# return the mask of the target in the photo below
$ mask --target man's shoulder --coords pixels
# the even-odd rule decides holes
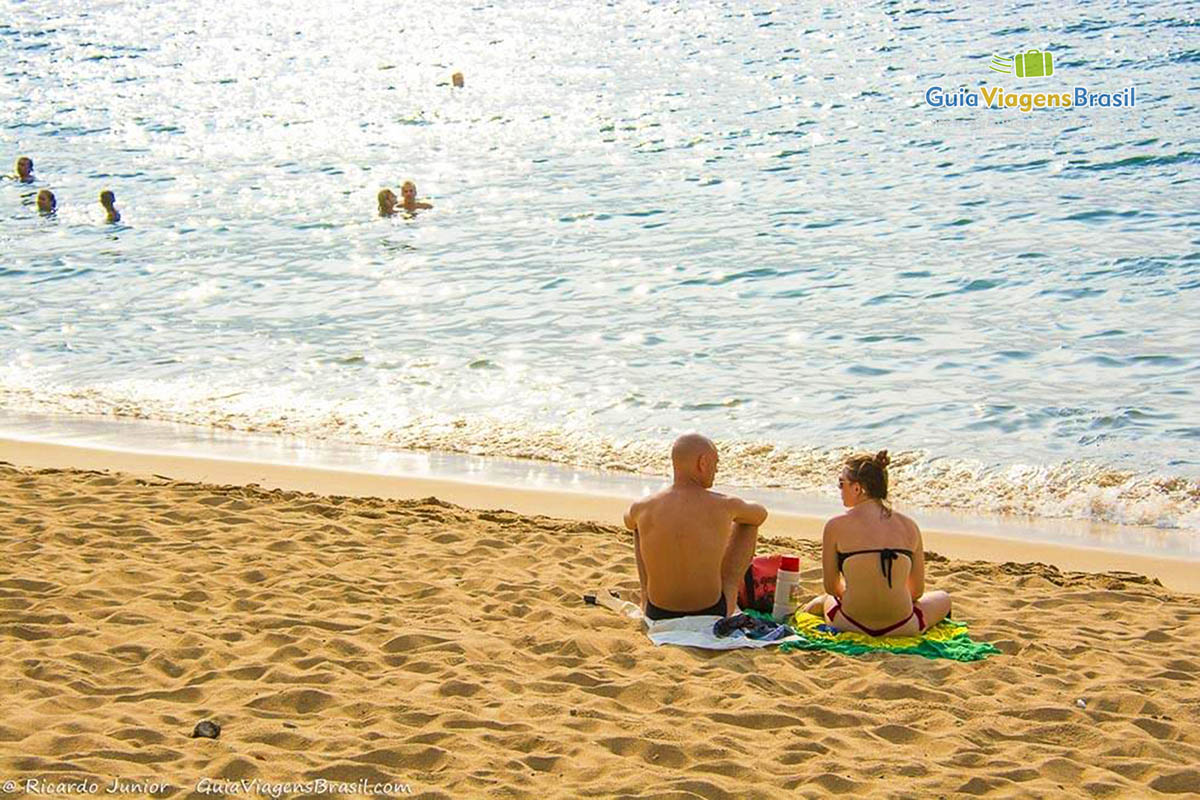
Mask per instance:
[[[757,503],[749,501],[739,496],[716,491],[710,489],[701,491],[689,505],[698,511],[704,509],[705,513],[728,517],[732,520],[755,518],[765,513],[765,509]]]
[[[694,488],[682,489],[668,486],[652,494],[646,495],[631,504],[631,511],[644,511],[661,506],[671,508],[677,507],[680,502],[685,502],[689,508],[708,507],[726,508],[745,502],[733,496],[710,490]]]
[[[658,504],[662,500],[665,490],[642,496],[642,497],[632,501],[629,507],[629,515],[636,515]]]
[[[635,504],[645,506],[655,504],[671,494],[672,490],[670,486],[651,493],[646,494],[634,501]]]
[[[748,500],[737,495],[707,490],[707,494],[709,495],[713,502],[732,507],[743,507],[756,504]]]
[[[716,491],[712,489],[699,489],[698,491],[703,498],[717,502],[724,502],[733,498],[733,496],[728,494]]]

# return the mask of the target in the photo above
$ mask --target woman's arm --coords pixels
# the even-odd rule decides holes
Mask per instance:
[[[916,523],[910,520],[915,536],[915,543],[913,551],[912,567],[909,574],[908,584],[911,596],[915,600],[921,597],[925,591],[925,563],[921,533]]]
[[[823,536],[822,564],[823,572],[823,587],[825,593],[840,599],[844,590],[843,581],[838,570],[837,557],[837,538],[835,520],[830,520],[825,526]]]

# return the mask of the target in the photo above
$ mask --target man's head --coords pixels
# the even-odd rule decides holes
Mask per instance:
[[[405,181],[401,188],[401,192],[404,204],[409,206],[415,203],[417,195],[416,185],[411,181]]]
[[[678,482],[697,483],[704,488],[710,488],[714,482],[719,459],[716,447],[711,440],[697,433],[689,433],[678,437],[673,444],[671,455],[676,484]]]
[[[17,159],[15,166],[17,176],[20,181],[25,182],[32,180],[33,162],[31,158],[23,156]]]
[[[452,83],[454,87],[458,88],[462,88],[464,85],[464,80],[462,72],[455,72],[452,76]]]
[[[45,214],[50,214],[55,212],[56,208],[56,199],[53,193],[46,189],[42,189],[38,194],[36,199],[37,207],[40,213]]]
[[[105,190],[100,193],[100,202],[103,207],[108,210],[112,210],[115,203],[115,196],[113,192],[109,190]]]

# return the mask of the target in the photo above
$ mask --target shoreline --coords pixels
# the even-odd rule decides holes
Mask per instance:
[[[308,463],[283,463],[191,452],[186,454],[115,448],[106,444],[46,441],[20,437],[0,429],[0,460],[23,468],[112,472],[223,486],[250,486],[327,495],[392,499],[436,498],[469,509],[503,509],[520,514],[619,525],[625,508],[642,492],[663,482],[644,476],[629,476],[619,483],[625,491],[598,492],[593,485],[574,490],[544,479],[540,487],[532,479],[521,485],[486,482],[475,475],[449,475],[444,467],[435,469],[419,454],[391,453],[393,459],[416,458],[405,472],[390,473]],[[1132,573],[1154,578],[1172,590],[1200,594],[1200,556],[1176,553],[1165,555],[1131,551],[1099,542],[1090,546],[1060,541],[1039,541],[939,525],[926,519],[926,513],[916,512],[927,550],[950,559],[1006,563],[1048,564],[1064,570],[1094,573],[1117,572]],[[774,510],[762,530],[762,541],[769,545],[787,539],[818,541],[832,503],[825,514]],[[771,492],[739,491],[757,500]],[[528,469],[539,470],[543,467],[531,461]],[[412,474],[423,468],[426,474]]]
[[[296,396],[286,406],[255,409],[199,403],[182,387],[161,386],[151,404],[136,396],[97,396],[92,389],[55,393],[51,403],[34,387],[14,392],[0,388],[0,427],[40,428],[39,437],[53,441],[77,437],[92,438],[95,428],[110,428],[142,440],[146,430],[173,431],[187,441],[289,440],[322,449],[375,449],[384,453],[430,453],[446,459],[479,460],[494,466],[505,462],[542,465],[533,469],[605,476],[657,476],[669,473],[667,429],[641,435],[524,420],[500,420],[485,414],[373,414],[361,404],[346,408]],[[1156,541],[1160,531],[1175,532],[1174,548],[1200,558],[1200,476],[1159,467],[1146,468],[1098,459],[1081,452],[1058,454],[1048,460],[1000,459],[981,451],[936,452],[912,442],[891,452],[894,501],[915,510],[934,527],[977,530],[980,522],[1005,528],[1025,526],[1025,533],[1014,538],[1084,539],[1126,534],[1135,538],[1125,550],[1162,549]],[[801,501],[803,513],[819,506],[830,512],[830,485],[844,458],[864,445],[841,439],[791,443],[752,435],[715,438],[723,456],[719,482]],[[216,398],[241,398],[246,392],[234,391]],[[106,436],[116,448],[125,448],[119,437]],[[1047,538],[1040,528],[1057,529]]]

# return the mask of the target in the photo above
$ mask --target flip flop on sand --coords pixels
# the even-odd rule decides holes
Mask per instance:
[[[609,589],[607,590],[594,590],[583,595],[584,602],[589,604],[602,606],[611,610],[616,613],[631,619],[640,620],[643,616],[641,609],[631,602],[622,600],[616,590]]]

